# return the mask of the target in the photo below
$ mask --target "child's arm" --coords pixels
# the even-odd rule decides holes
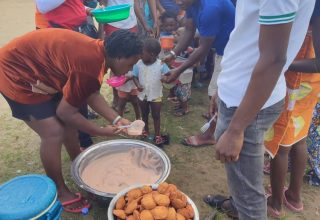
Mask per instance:
[[[143,87],[139,82],[138,78],[134,77],[132,78],[134,79],[132,79],[137,88],[139,92],[142,92],[143,91]]]

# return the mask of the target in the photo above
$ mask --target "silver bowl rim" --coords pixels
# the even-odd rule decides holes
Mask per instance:
[[[91,146],[84,151],[80,153],[72,163],[71,166],[71,175],[75,183],[81,188],[86,191],[98,196],[112,198],[117,195],[117,193],[113,194],[114,193],[107,193],[96,190],[85,184],[81,178],[79,173],[79,169],[77,169],[85,156],[89,154],[102,146],[106,146],[107,145],[111,146],[114,144],[122,144],[120,143],[127,144],[136,144],[144,147],[149,148],[157,152],[158,154],[167,166],[163,173],[164,175],[157,180],[154,184],[159,184],[163,182],[167,179],[170,174],[171,170],[171,163],[169,158],[165,152],[154,145],[150,143],[138,140],[132,139],[114,139],[116,140],[111,140],[100,142]]]

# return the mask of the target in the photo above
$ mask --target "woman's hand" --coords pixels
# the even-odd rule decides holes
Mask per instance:
[[[102,127],[101,130],[100,134],[98,135],[103,136],[112,136],[120,133],[121,131],[121,129],[115,126],[109,125],[105,126],[107,127]]]

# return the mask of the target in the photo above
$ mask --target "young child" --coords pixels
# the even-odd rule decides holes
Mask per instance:
[[[173,94],[175,98],[174,101],[176,100],[177,101],[177,105],[175,109],[174,115],[178,117],[184,116],[185,115],[189,113],[189,111],[188,102],[191,96],[191,84],[193,76],[193,70],[189,68],[182,73],[178,79],[178,83],[173,88]],[[183,60],[187,58],[193,50],[192,48],[188,48],[187,50],[180,54],[180,56],[175,60],[173,68],[177,67],[182,64]],[[176,31],[175,38],[175,40],[178,42],[180,38],[184,33],[185,29],[182,27]]]
[[[130,101],[134,109],[135,115],[135,120],[140,119],[140,113],[137,95],[138,95],[138,89],[133,80],[133,75],[131,71],[125,75],[127,80],[125,84],[121,86],[116,88],[118,95],[118,112],[120,116],[123,116],[125,109],[126,104],[129,100]]]
[[[160,29],[161,27],[160,37],[163,36],[174,35],[178,28],[178,22],[177,17],[173,12],[169,11],[165,11],[159,18],[161,23]]]
[[[154,128],[155,136],[154,141],[156,145],[161,147],[165,143],[165,139],[161,136],[160,129],[160,115],[162,103],[162,92],[163,88],[161,80],[162,75],[166,74],[170,70],[166,64],[162,64],[160,59],[157,58],[161,50],[158,40],[151,38],[145,40],[144,44],[142,57],[133,68],[133,74],[136,79],[139,83],[138,87],[144,88],[138,95],[140,108],[141,109],[142,119],[145,123],[145,129],[143,134],[146,138],[149,134],[148,117],[151,108],[151,112],[154,123]]]

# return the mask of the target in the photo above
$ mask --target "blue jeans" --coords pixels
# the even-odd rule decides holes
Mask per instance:
[[[243,147],[240,153],[239,161],[225,164],[226,173],[227,173],[229,191],[234,200],[237,209],[239,213],[239,220],[267,220],[267,208],[264,188],[263,185],[263,175],[264,153],[265,152],[264,145],[264,134],[272,124],[276,121],[283,109],[284,105],[284,101],[281,101],[273,105],[260,111],[255,119],[245,130]],[[215,138],[218,139],[228,127],[231,120],[237,108],[235,107],[227,108],[226,104],[219,100],[218,103],[218,117],[217,126],[215,132]]]

